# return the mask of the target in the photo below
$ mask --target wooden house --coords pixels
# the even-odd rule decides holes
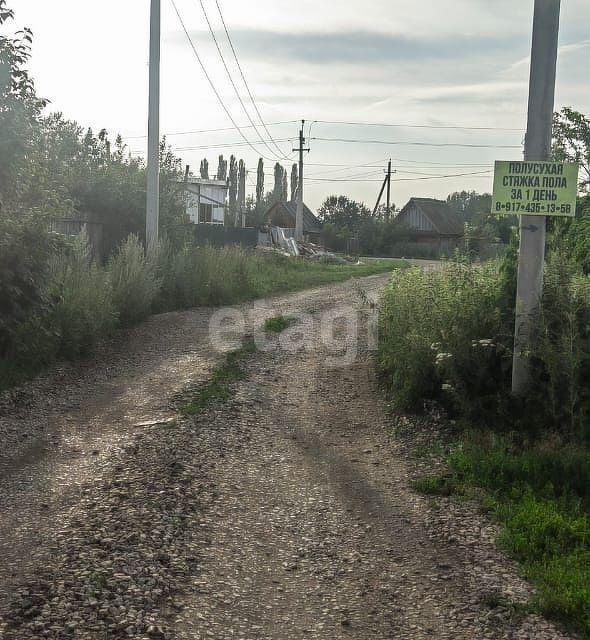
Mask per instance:
[[[294,231],[295,230],[297,201],[290,201],[288,202],[276,202],[265,212],[265,222],[270,226],[280,227]],[[321,233],[322,227],[321,223],[311,210],[304,204],[303,207],[303,233],[305,238],[312,242],[317,242]]]
[[[412,197],[399,213],[396,218],[396,222],[407,230],[410,241],[419,244],[432,246],[441,254],[449,254],[462,244],[464,235],[463,225],[459,217],[453,212],[445,201],[427,198]]]

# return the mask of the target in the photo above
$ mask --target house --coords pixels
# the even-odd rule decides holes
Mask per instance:
[[[296,221],[297,201],[290,201],[288,202],[276,202],[265,213],[265,221],[268,225],[290,229],[294,233]],[[303,233],[305,238],[313,242],[318,241],[322,228],[321,223],[311,210],[304,204],[303,207]]]
[[[412,197],[399,213],[396,218],[396,222],[406,228],[411,242],[432,247],[442,254],[448,254],[461,245],[464,234],[463,224],[457,215],[453,212],[445,201],[427,198]]]
[[[225,180],[214,180],[191,177],[184,183],[187,191],[187,213],[192,223],[197,224],[206,224],[223,225],[225,221],[226,198],[228,187]]]

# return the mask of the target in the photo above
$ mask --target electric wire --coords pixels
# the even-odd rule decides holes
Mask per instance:
[[[456,177],[471,176],[489,177],[489,174],[494,171],[490,169],[490,170],[474,172],[439,175],[425,176],[413,178],[392,178],[392,182],[427,180]],[[383,182],[383,179],[374,179],[370,178],[364,179],[328,178],[309,178],[310,181],[317,182]]]
[[[208,133],[213,133],[230,131],[234,131],[236,127],[225,127],[223,128],[218,128],[173,132],[165,133],[165,137],[174,136]],[[268,123],[268,126],[273,126],[297,123],[299,120],[290,120],[288,121],[283,121]],[[132,136],[123,136],[121,137],[127,140],[138,139],[143,139],[147,138],[147,135],[134,135]],[[252,125],[243,125],[239,128],[243,129],[252,128]]]
[[[247,82],[231,38],[218,0],[216,0],[216,4],[220,18],[224,28],[225,33],[241,77],[255,111],[261,123],[269,138],[284,159],[286,159],[284,153],[274,140],[264,120],[263,119]]]
[[[194,54],[207,80],[217,99],[234,127],[245,141],[245,142],[255,153],[272,162],[273,160],[261,153],[256,148],[245,135],[237,124],[221,97],[218,91],[210,77],[202,60],[199,55],[182,17],[177,7],[175,0],[170,0],[173,7],[184,32],[188,40]]]
[[[350,143],[373,144],[390,145],[413,146],[442,147],[477,148],[504,149],[522,149],[522,145],[502,145],[482,144],[460,143],[443,143],[416,141],[390,141],[370,139],[357,139],[335,138],[315,137],[311,140],[330,142]]]
[[[226,62],[213,29],[206,10],[204,4],[203,0],[199,0],[200,5],[212,38],[229,80],[237,98],[252,127],[261,141],[272,155],[276,153],[263,138],[245,105]],[[279,148],[280,157],[285,158],[284,154]]]

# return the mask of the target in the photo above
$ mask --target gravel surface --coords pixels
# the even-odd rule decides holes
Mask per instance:
[[[264,304],[242,307],[254,329],[267,315],[302,313],[313,332],[324,326],[325,311],[346,305],[362,311],[356,358],[345,366],[334,366],[335,347],[315,334],[306,351],[287,348],[297,342],[297,325],[273,339],[283,348],[268,348],[247,357],[245,378],[236,384],[233,399],[186,420],[172,408],[208,376],[222,357],[210,344],[207,329],[215,310],[207,309],[158,316],[104,348],[93,361],[56,370],[0,400],[0,635],[5,640],[157,638],[237,640],[320,638],[392,639],[447,638],[570,638],[550,623],[524,611],[533,591],[494,544],[495,528],[472,503],[421,497],[410,488],[408,481],[436,462],[415,454],[445,429],[433,415],[427,421],[390,415],[375,381],[365,320],[375,312],[365,306],[387,280],[382,275],[277,298]],[[345,326],[336,322],[335,344],[348,353],[355,342],[337,331]]]

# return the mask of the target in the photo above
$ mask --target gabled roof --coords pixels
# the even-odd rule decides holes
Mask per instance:
[[[320,233],[322,228],[319,220],[309,208],[303,203],[303,229],[304,233]],[[287,202],[278,202],[273,204],[267,211],[264,218],[268,218],[273,212],[275,208],[281,213],[286,214],[293,222],[293,228],[295,227],[297,203],[296,201],[291,201]]]
[[[447,235],[462,236],[464,233],[463,224],[457,215],[453,212],[445,201],[429,198],[412,197],[402,209],[398,215],[398,219],[414,204],[432,224],[438,233],[442,235]]]

